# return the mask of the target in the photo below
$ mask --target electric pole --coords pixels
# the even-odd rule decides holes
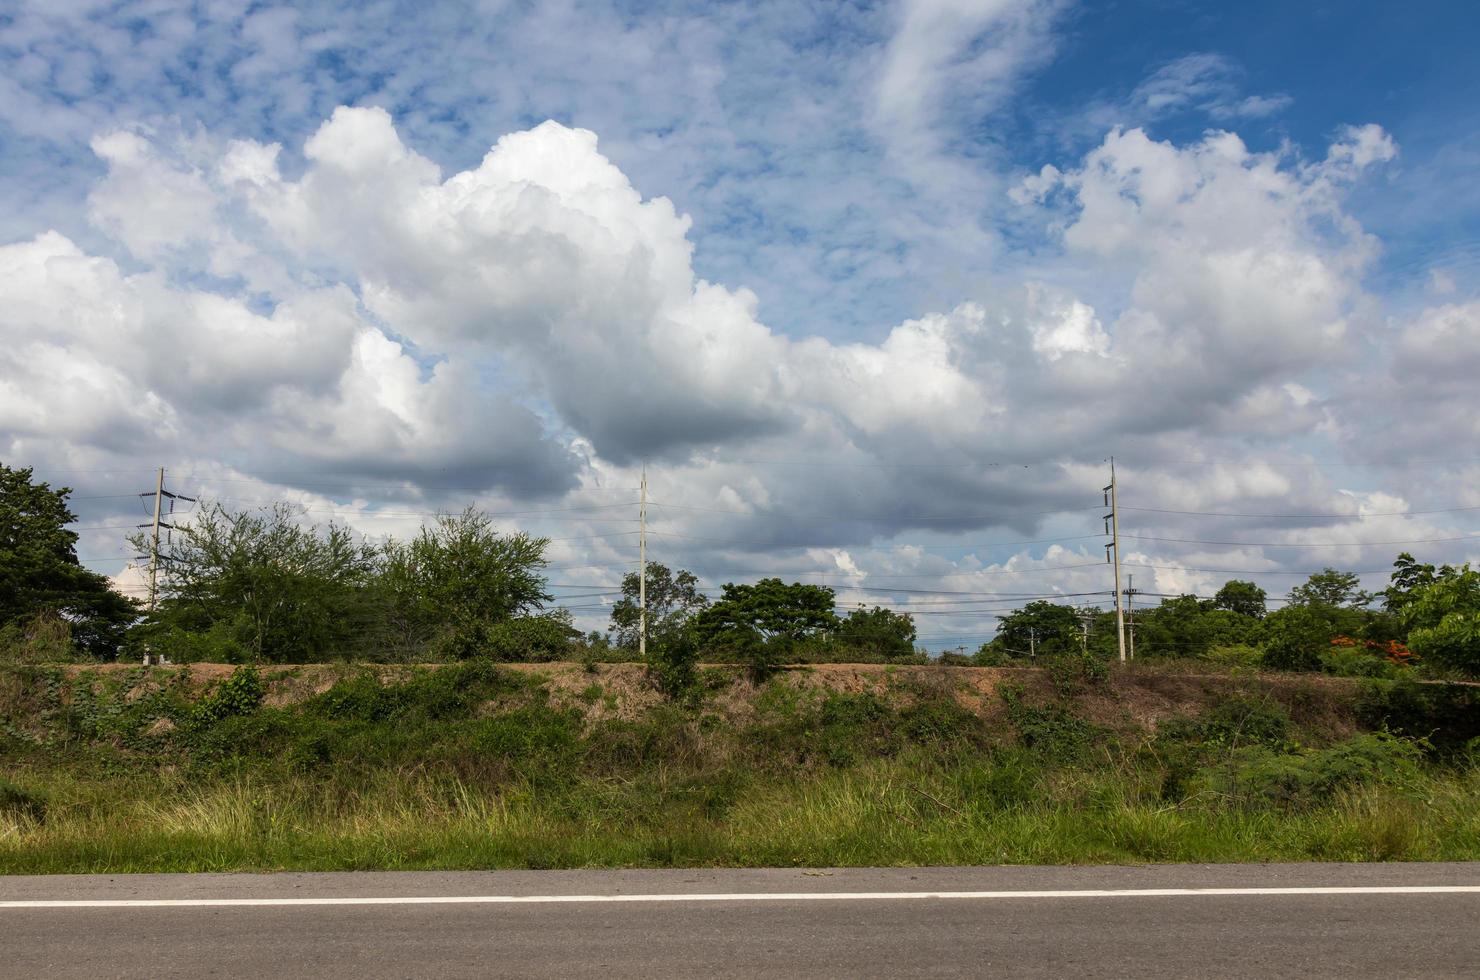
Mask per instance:
[[[1036,629],[1031,627],[1028,629],[1030,644],[1030,660],[1036,660]]]
[[[1120,575],[1121,557],[1119,550],[1117,484],[1113,456],[1110,459],[1110,484],[1104,488],[1106,504],[1110,507],[1110,513],[1104,518],[1110,524],[1107,529],[1112,538],[1111,543],[1107,544],[1107,560],[1113,555],[1114,582],[1119,660],[1123,663],[1127,660],[1127,654],[1123,600]]]
[[[197,499],[166,491],[164,487],[165,477],[165,468],[159,467],[157,474],[156,487],[152,494],[154,499],[152,523],[137,526],[150,529],[149,572],[148,597],[148,610],[152,613],[155,609],[157,601],[157,579],[159,560],[161,528],[173,530],[174,526],[162,520],[164,500],[170,499],[170,514],[173,515],[173,501],[178,500],[193,502]],[[142,497],[152,496],[148,491],[138,495]]]
[[[1126,590],[1127,604],[1127,637],[1128,655],[1130,659],[1134,659],[1134,596],[1136,592],[1133,586],[1133,574],[1128,574],[1127,579],[1128,586]]]
[[[645,598],[646,558],[646,531],[647,487],[645,464],[642,469],[640,485],[639,534],[640,567],[639,574],[639,652],[642,659],[646,660],[646,602]]]
[[[160,537],[162,504],[164,491],[164,468],[160,467],[158,471],[154,499],[149,571],[148,606],[149,612],[153,613],[156,605],[157,589],[157,572]]]
[[[148,611],[152,616],[157,606],[157,583],[159,562],[161,529],[173,530],[175,526],[163,520],[165,499],[170,500],[169,513],[173,516],[175,499],[195,502],[195,498],[188,497],[167,491],[164,487],[165,469],[160,467],[157,473],[156,486],[152,494],[154,499],[152,522],[137,527],[150,529],[149,548]],[[151,655],[146,644],[143,660],[145,666],[149,665]],[[143,492],[140,497],[150,497],[150,492]],[[165,661],[162,653],[159,658],[162,665]]]

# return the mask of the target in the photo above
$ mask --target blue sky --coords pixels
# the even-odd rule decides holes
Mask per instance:
[[[1385,566],[1395,549],[1364,542],[1440,539],[1434,557],[1466,558],[1480,439],[1471,377],[1480,367],[1480,80],[1471,49],[1480,18],[1474,5],[914,0],[879,4],[173,3],[17,3],[0,15],[0,327],[11,351],[0,399],[0,458],[33,464],[95,499],[165,462],[200,492],[260,501],[287,497],[375,534],[404,533],[408,514],[467,502],[462,486],[495,511],[552,510],[530,529],[575,538],[570,512],[653,467],[670,503],[670,557],[716,579],[757,566],[965,589],[1014,580],[1031,589],[1080,591],[1102,571],[1032,572],[1080,565],[1106,455],[1125,459],[1156,588],[1201,590],[1227,577],[1195,569],[1240,567],[1278,591],[1308,566]],[[610,582],[630,555],[602,544],[560,546],[560,559]],[[102,501],[85,507],[99,529],[116,523]],[[1246,512],[1303,516],[1247,526]],[[101,530],[87,551],[122,547]]]

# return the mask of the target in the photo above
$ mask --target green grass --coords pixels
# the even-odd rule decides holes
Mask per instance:
[[[1037,799],[1005,806],[970,794],[951,770],[925,771],[903,760],[744,788],[716,813],[706,814],[702,792],[675,786],[652,799],[617,785],[552,800],[526,787],[491,793],[451,780],[387,778],[354,794],[327,793],[309,779],[269,783],[247,778],[200,787],[160,787],[142,782],[77,783],[57,778],[42,787],[52,803],[42,821],[13,812],[0,817],[0,871],[7,873],[694,866],[854,866],[1030,863],[1471,860],[1480,856],[1480,778],[1473,772],[1429,779],[1402,791],[1368,785],[1345,790],[1319,806],[1297,811],[1221,806],[1209,801],[1164,805],[1142,799],[1134,787],[1101,772],[1061,775]]]
[[[207,693],[137,671],[64,683],[35,674],[0,698],[0,873],[684,866],[832,866],[1031,863],[1480,860],[1480,777],[1472,744],[1392,735],[1359,722],[1393,699],[1376,688],[1313,707],[1309,692],[1294,689],[1287,704],[1253,687],[1208,694],[1202,707],[1148,730],[1130,721],[1129,700],[1106,689],[1064,697],[1015,685],[975,710],[966,707],[951,684],[896,678],[884,694],[831,692],[774,678],[758,691],[716,683],[683,704],[585,677],[563,694],[545,678],[476,665],[408,674],[390,683],[354,671],[324,692],[277,707],[245,673]],[[1451,727],[1474,724],[1470,709],[1450,699],[1432,710],[1403,695],[1408,725],[1435,734],[1428,717],[1441,708]]]

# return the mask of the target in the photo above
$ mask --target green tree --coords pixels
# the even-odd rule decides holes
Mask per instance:
[[[398,645],[407,652],[428,649],[435,655],[460,659],[497,652],[502,659],[511,659],[505,636],[543,637],[542,650],[555,635],[566,631],[555,623],[517,633],[493,630],[500,624],[535,613],[551,600],[543,573],[547,540],[522,533],[498,535],[489,516],[471,508],[457,515],[441,515],[409,542],[389,541],[383,548],[383,563],[378,588],[384,597]]]
[[[834,612],[834,591],[829,587],[797,583],[788,585],[778,578],[766,578],[752,585],[724,584],[720,599],[694,617],[695,638],[707,646],[731,648],[741,653],[757,667],[767,667],[791,650],[797,642],[837,628],[838,620]]]
[[[1412,599],[1416,591],[1434,582],[1438,574],[1434,565],[1419,563],[1410,553],[1402,552],[1394,562],[1394,570],[1391,574],[1389,586],[1382,592],[1384,607],[1388,612],[1400,615]],[[1452,572],[1451,566],[1444,566],[1445,574]]]
[[[1311,575],[1307,581],[1291,590],[1288,597],[1290,604],[1304,606],[1324,606],[1336,608],[1359,608],[1370,604],[1373,597],[1360,588],[1360,578],[1356,573],[1344,572],[1328,567],[1322,571]]]
[[[708,606],[708,599],[698,588],[698,579],[693,573],[681,569],[675,574],[664,564],[652,562],[647,565],[646,595],[647,627],[650,647],[668,637],[676,637],[694,616]],[[618,647],[631,650],[639,646],[639,573],[633,572],[624,576],[621,586],[622,597],[613,606],[610,616],[611,629]]]
[[[1333,606],[1298,604],[1291,604],[1268,615],[1262,622],[1257,638],[1264,651],[1263,664],[1268,668],[1282,670],[1319,670],[1321,665],[1321,655],[1330,650],[1330,640],[1343,632],[1336,619],[1342,611]]]
[[[1009,614],[999,617],[1000,623],[996,636],[984,648],[978,659],[985,660],[1005,655],[1009,657],[1048,656],[1081,651],[1081,630],[1079,616],[1072,607],[1045,600],[1037,600],[1029,603]]]
[[[877,606],[870,609],[861,605],[840,622],[835,634],[837,643],[858,653],[890,659],[896,659],[913,655],[916,636],[916,629],[912,615],[899,613]]]
[[[1219,607],[1218,600],[1201,600],[1191,594],[1164,599],[1158,606],[1135,614],[1136,650],[1137,657],[1202,657],[1211,647],[1244,644],[1258,626],[1259,620],[1252,615]],[[1234,596],[1244,608],[1255,608],[1252,596],[1242,590],[1234,590]],[[1258,607],[1262,611],[1262,590]]]
[[[1216,609],[1224,610],[1257,619],[1266,615],[1266,592],[1255,583],[1237,580],[1230,580],[1223,585],[1213,597],[1212,605]]]
[[[12,468],[0,463],[0,626],[12,635],[22,635],[47,620],[64,624],[73,644],[97,658],[114,657],[128,627],[138,616],[138,605],[112,588],[106,578],[81,566],[75,551],[77,535],[65,527],[77,519],[67,506],[70,488],[53,489],[46,483],[35,483],[31,468]]]
[[[140,641],[176,659],[215,659],[239,661],[302,662],[352,656],[361,650],[375,613],[365,590],[376,570],[376,550],[359,542],[347,527],[331,524],[324,530],[301,524],[293,507],[281,504],[261,512],[229,512],[214,503],[203,507],[192,522],[178,525],[171,542],[161,550],[160,602],[152,618],[139,629]],[[142,536],[135,536],[135,547],[144,547]]]
[[[1400,615],[1408,631],[1408,647],[1424,661],[1457,670],[1470,676],[1480,676],[1480,572],[1466,564],[1459,567],[1446,566],[1430,581],[1413,587],[1410,600],[1402,605]]]

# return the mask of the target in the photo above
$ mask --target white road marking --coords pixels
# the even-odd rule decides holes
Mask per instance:
[[[1103,889],[986,891],[747,893],[647,893],[595,895],[491,895],[471,896],[305,897],[164,899],[0,900],[0,909],[46,909],[242,907],[417,905],[510,905],[533,904],[738,902],[997,900],[1255,896],[1341,895],[1480,894],[1480,885],[1424,885],[1416,886],[1358,886]]]

